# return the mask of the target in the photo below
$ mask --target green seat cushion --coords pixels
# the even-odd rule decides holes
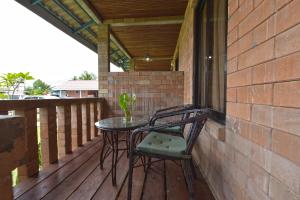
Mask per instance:
[[[182,158],[185,154],[186,146],[186,142],[184,138],[176,136],[169,135],[156,132],[151,132],[145,137],[141,143],[137,145],[137,150],[140,151],[148,153],[163,155]]]

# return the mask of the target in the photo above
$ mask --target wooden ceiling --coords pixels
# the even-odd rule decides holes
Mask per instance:
[[[171,58],[174,52],[179,34],[181,24],[173,20],[184,16],[184,14],[188,1],[189,0],[89,0],[91,8],[96,11],[103,21],[111,21],[109,22],[118,21],[127,21],[125,22],[139,21],[139,24],[135,24],[118,26],[111,25],[112,32],[133,58],[133,59],[138,58],[135,62],[135,70],[171,70]],[[154,60],[148,63],[140,58],[145,56],[148,55]],[[142,23],[148,19],[152,19],[151,23]]]
[[[136,18],[153,17],[170,16],[174,16],[183,15],[187,5],[187,0],[90,0],[90,1],[94,7],[98,12],[104,20],[110,19],[129,18]]]

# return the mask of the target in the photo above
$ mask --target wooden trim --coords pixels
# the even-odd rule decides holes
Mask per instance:
[[[115,19],[111,19],[105,20],[104,19],[103,24],[108,24],[113,27],[133,26],[137,26],[154,25],[160,25],[177,24],[181,24],[183,21],[184,17],[182,16],[165,16],[161,17],[157,17],[141,18],[131,18]]]

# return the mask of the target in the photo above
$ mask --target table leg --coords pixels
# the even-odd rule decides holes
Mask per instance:
[[[106,142],[107,135],[106,131],[102,131],[103,135],[103,144],[100,156],[100,169],[102,170],[103,169],[104,155],[105,150],[107,141]]]
[[[112,149],[112,183],[114,187],[116,184],[116,173],[118,172],[116,172],[118,157],[118,134],[117,132],[113,132],[111,133]]]

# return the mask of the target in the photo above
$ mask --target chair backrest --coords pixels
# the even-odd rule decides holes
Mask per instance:
[[[193,116],[189,116],[187,119],[187,121],[189,121],[191,125],[188,132],[186,139],[187,143],[186,154],[190,154],[197,139],[208,118],[209,114],[209,110],[207,109],[198,109],[197,111],[193,113]],[[190,115],[192,115],[191,113]]]
[[[186,119],[190,116],[190,113],[188,112],[183,112],[186,111],[195,109],[195,105],[189,104],[184,104],[186,105],[182,105],[171,107],[166,108],[158,110],[155,113],[151,118],[149,124],[151,126],[153,126],[157,120],[161,118],[161,116],[165,116],[168,115],[168,117],[172,117],[172,113],[173,114],[174,114],[173,116],[177,116],[176,112],[177,113],[180,112],[181,114],[180,113],[181,120]],[[181,125],[181,131],[182,133],[186,125]]]

